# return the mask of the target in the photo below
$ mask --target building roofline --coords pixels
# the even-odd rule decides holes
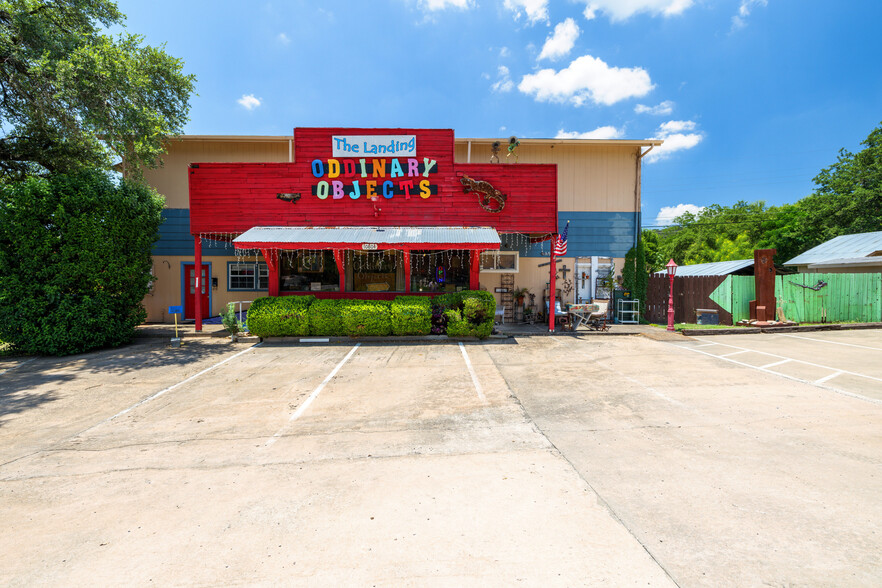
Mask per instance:
[[[578,145],[604,145],[627,146],[660,146],[664,141],[660,139],[626,140],[620,139],[566,139],[544,138],[518,138],[523,143],[541,145],[557,145],[561,144]],[[207,141],[230,142],[284,142],[295,139],[293,135],[266,136],[256,135],[178,135],[166,138],[170,141]],[[455,137],[454,142],[459,144],[474,143],[487,143],[491,144],[495,141],[506,143],[505,139],[493,138],[479,138]]]

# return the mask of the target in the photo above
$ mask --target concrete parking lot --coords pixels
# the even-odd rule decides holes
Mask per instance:
[[[882,382],[879,331],[848,331],[795,338],[771,335],[652,339],[645,337],[535,337],[508,344],[282,346],[237,344],[206,338],[173,350],[158,340],[71,358],[0,358],[0,583],[7,585],[205,584],[540,585],[878,585],[882,580],[882,433]]]

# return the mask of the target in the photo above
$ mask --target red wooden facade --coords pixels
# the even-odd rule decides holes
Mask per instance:
[[[239,234],[255,226],[491,226],[501,233],[512,232],[548,234],[557,232],[557,172],[554,164],[460,164],[454,162],[454,136],[452,130],[300,128],[294,130],[294,163],[192,163],[189,172],[190,214],[191,232],[194,236]],[[332,138],[336,135],[415,135],[417,157],[421,172],[417,177],[390,177],[393,158],[397,159],[404,172],[408,171],[407,157],[355,154],[350,157],[332,157]],[[479,203],[479,194],[465,193],[460,179],[466,175],[475,180],[488,182],[507,197],[503,210],[497,213],[484,210]],[[332,194],[323,200],[313,193],[319,181],[342,181],[347,187],[342,198],[334,199]],[[342,169],[339,178],[315,177],[312,163],[319,159],[327,169],[328,159],[337,159]],[[382,183],[391,180],[397,193],[390,198],[382,196]],[[374,159],[385,161],[385,176],[373,177]],[[420,196],[419,182],[427,179],[434,193],[426,198]],[[377,199],[373,201],[365,196],[368,181],[376,182]],[[361,194],[356,200],[349,196],[352,180],[358,180]],[[400,183],[414,180],[409,199],[401,193]],[[278,198],[277,194],[300,194],[298,201],[290,202]],[[436,162],[426,177],[422,172],[425,167],[424,157]],[[364,178],[360,172],[360,159],[372,170]],[[355,167],[354,175],[345,175],[348,158]]]
[[[196,264],[201,263],[201,237],[229,240],[254,227],[337,227],[356,226],[403,227],[492,227],[499,233],[525,233],[537,240],[548,239],[557,233],[557,170],[555,164],[461,164],[454,161],[454,132],[446,129],[390,129],[300,128],[294,130],[294,161],[289,163],[191,163],[189,170],[190,230],[196,241]],[[365,153],[364,148],[334,155],[335,137],[415,137],[415,154]],[[270,271],[270,295],[278,295],[278,250],[305,248],[294,243],[236,244],[241,248],[260,248]],[[464,244],[463,249],[472,249],[472,288],[478,285],[478,250],[488,247]],[[479,183],[466,190],[462,179],[467,178]],[[326,249],[355,248],[328,243]],[[431,249],[433,244],[419,244],[419,249]],[[197,330],[202,329],[197,307]],[[417,247],[399,247],[406,252]],[[554,279],[553,259],[550,279]]]

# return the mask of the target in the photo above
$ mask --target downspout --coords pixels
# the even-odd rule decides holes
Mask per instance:
[[[635,196],[635,222],[634,247],[636,248],[638,243],[640,228],[638,220],[641,208],[641,195],[642,173],[642,158],[654,148],[654,145],[650,145],[649,149],[644,152],[640,152],[638,147],[638,155],[636,159],[636,173]]]
[[[468,141],[467,154],[467,162],[465,163],[470,163],[471,149],[471,140]]]

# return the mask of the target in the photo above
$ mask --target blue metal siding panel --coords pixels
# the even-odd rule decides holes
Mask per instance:
[[[586,257],[590,256],[613,257],[624,257],[628,250],[634,245],[635,229],[639,222],[639,214],[625,212],[559,211],[559,228],[561,232],[569,219],[570,224],[567,240],[567,257]],[[523,255],[527,257],[548,257],[549,243],[544,243],[542,247],[538,245],[532,247]],[[540,249],[546,254],[541,256]]]
[[[160,238],[153,246],[153,255],[194,256],[194,240],[190,232],[190,226],[189,209],[163,209],[162,214],[164,221],[159,228]],[[202,256],[234,256],[235,254],[232,244],[208,240],[203,240]]]

